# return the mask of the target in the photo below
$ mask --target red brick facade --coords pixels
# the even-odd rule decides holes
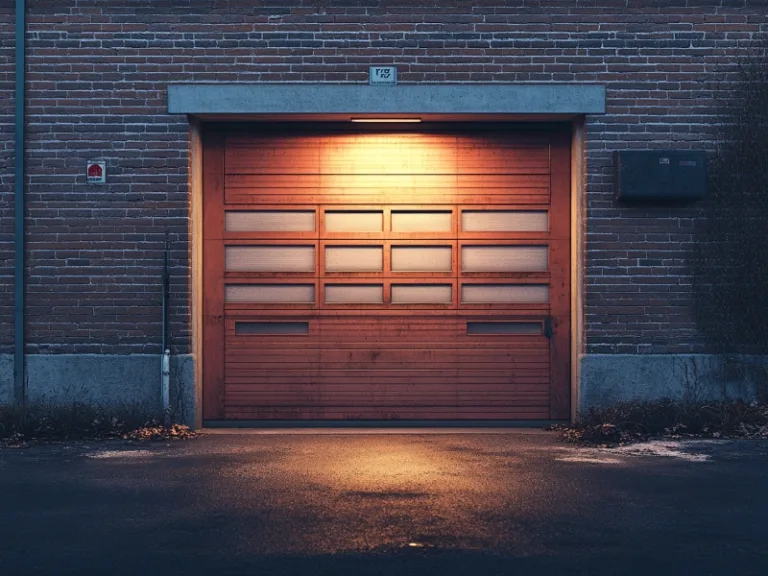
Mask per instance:
[[[13,346],[13,245],[14,135],[14,16],[13,2],[0,2],[0,353],[9,352]]]
[[[585,285],[586,351],[598,353],[671,353],[703,351],[693,318],[689,258],[700,208],[618,208],[612,200],[612,151],[633,148],[713,148],[717,86],[734,74],[737,56],[768,28],[768,2],[760,0],[571,1],[360,1],[280,2],[169,0],[139,2],[123,0],[29,1],[27,43],[27,231],[28,245],[27,348],[30,353],[159,353],[161,277],[165,231],[172,239],[172,336],[176,353],[190,351],[188,161],[188,119],[166,114],[166,86],[175,82],[366,82],[369,64],[397,65],[400,83],[589,82],[607,86],[607,115],[587,118],[587,219]],[[13,5],[6,0],[0,8],[0,352],[11,351],[13,312]],[[85,162],[92,158],[105,158],[108,166],[108,185],[86,185]]]

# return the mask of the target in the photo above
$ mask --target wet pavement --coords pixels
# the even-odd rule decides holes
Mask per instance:
[[[63,444],[0,450],[0,574],[346,574],[478,574],[585,574],[768,575],[768,442],[732,441],[659,442],[612,450],[578,448],[558,442],[550,432],[472,430],[462,434],[431,431],[404,434],[395,430],[379,433],[320,431],[212,434],[191,441],[132,444],[119,441]]]

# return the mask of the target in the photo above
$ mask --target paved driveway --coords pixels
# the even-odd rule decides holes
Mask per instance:
[[[550,433],[496,432],[455,434],[423,433],[219,434],[171,444],[90,443],[0,450],[0,574],[181,574],[396,574],[503,574],[669,574],[682,575],[768,574],[768,443],[712,442],[647,446],[648,453],[578,449],[557,443]]]

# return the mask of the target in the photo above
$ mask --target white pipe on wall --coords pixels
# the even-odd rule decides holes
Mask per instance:
[[[161,367],[161,393],[164,418],[164,424],[165,428],[169,428],[171,419],[170,400],[169,386],[170,378],[170,350],[166,349],[162,354]]]

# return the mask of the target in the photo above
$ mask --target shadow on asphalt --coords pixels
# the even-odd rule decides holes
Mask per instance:
[[[459,576],[567,575],[572,576],[644,576],[689,575],[704,576],[736,573],[756,576],[766,573],[759,567],[739,566],[739,561],[723,563],[679,557],[633,557],[624,551],[620,554],[590,558],[558,557],[529,557],[515,558],[474,551],[403,550],[377,553],[309,556],[270,556],[236,560],[231,558],[215,560],[209,557],[201,560],[175,558],[164,563],[161,558],[153,558],[130,566],[123,570],[112,568],[109,573],[114,575],[131,574],[214,574],[218,576],[251,574],[258,575],[368,576]]]

